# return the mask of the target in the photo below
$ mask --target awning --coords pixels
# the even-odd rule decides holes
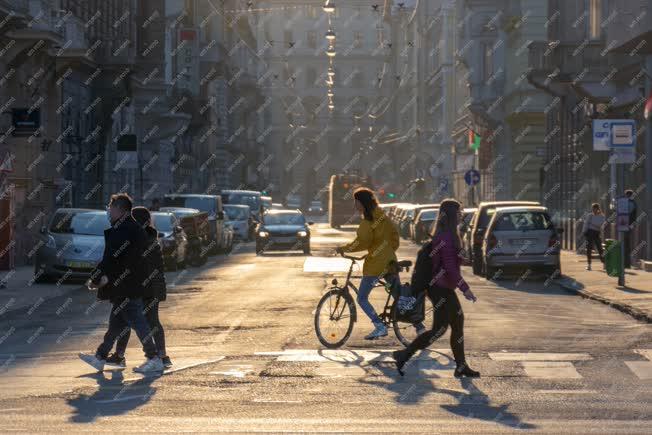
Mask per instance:
[[[612,83],[589,82],[584,84],[580,82],[572,85],[577,94],[588,99],[593,103],[610,103],[614,107],[621,107],[637,103],[643,96],[638,88],[630,87],[618,87]]]

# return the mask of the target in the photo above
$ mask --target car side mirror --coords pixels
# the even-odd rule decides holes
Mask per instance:
[[[308,221],[308,225],[312,225],[315,223],[312,221]]]

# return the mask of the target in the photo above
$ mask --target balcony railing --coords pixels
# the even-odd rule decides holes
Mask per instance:
[[[29,0],[29,14],[31,18],[28,23],[28,28],[39,31],[45,31],[54,33],[63,38],[64,36],[65,20],[56,7],[52,0]]]
[[[24,15],[28,14],[29,10],[28,0],[0,0],[0,11],[5,14]]]
[[[608,70],[614,59],[613,55],[607,53],[602,42],[591,42],[587,41],[575,43],[559,43],[558,41],[546,42],[532,42],[529,47],[529,67],[536,71],[550,72],[557,71],[563,74],[578,74],[585,70],[593,74],[601,74]]]

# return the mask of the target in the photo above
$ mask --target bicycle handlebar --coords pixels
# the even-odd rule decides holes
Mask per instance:
[[[367,256],[368,255],[361,256],[363,257],[358,257],[348,256],[343,253],[340,253],[340,254],[343,258],[355,261],[359,261],[364,260]]]

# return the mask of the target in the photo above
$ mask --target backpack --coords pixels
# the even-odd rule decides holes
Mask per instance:
[[[433,263],[431,255],[433,249],[431,240],[422,245],[418,252],[411,279],[410,287],[415,295],[418,295],[425,292],[431,285],[433,277]]]

